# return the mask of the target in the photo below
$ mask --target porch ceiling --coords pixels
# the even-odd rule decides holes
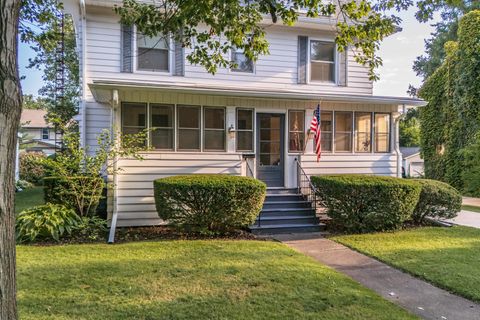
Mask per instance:
[[[243,97],[260,98],[277,99],[321,101],[330,102],[339,102],[354,103],[402,105],[409,106],[424,106],[428,103],[421,99],[402,97],[393,97],[366,95],[336,94],[322,93],[313,93],[308,91],[292,90],[278,90],[267,88],[245,89],[234,87],[226,87],[204,86],[195,84],[181,83],[153,83],[137,82],[115,81],[94,81],[88,85],[95,99],[99,102],[110,102],[112,98],[112,90],[116,89],[119,90],[148,90],[177,92],[212,95]]]

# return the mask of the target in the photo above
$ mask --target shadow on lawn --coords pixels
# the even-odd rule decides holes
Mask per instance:
[[[19,254],[19,303],[22,319],[218,319],[318,319],[320,315],[327,318],[340,319],[362,315],[377,319],[391,319],[392,314],[406,315],[395,307],[349,279],[279,244],[256,242],[231,243],[218,245],[214,242],[177,242],[173,245],[164,242],[155,244],[144,243],[142,251],[138,245],[98,246],[73,246],[41,248],[28,248]]]

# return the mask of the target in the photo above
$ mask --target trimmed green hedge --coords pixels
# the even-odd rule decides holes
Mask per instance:
[[[350,232],[364,232],[394,230],[400,228],[404,222],[410,219],[419,199],[421,186],[412,180],[389,177],[360,175],[331,175],[329,176],[312,176],[311,180],[316,189],[322,205],[326,207],[328,216],[332,218],[333,225],[339,230]]]
[[[426,179],[414,179],[413,181],[421,186],[421,190],[420,197],[412,216],[413,220],[417,223],[423,222],[426,217],[435,218],[454,218],[461,209],[462,199],[461,194],[454,188],[446,183],[434,180]]]
[[[261,210],[266,194],[266,185],[262,182],[253,178],[224,175],[187,175],[158,179],[154,181],[154,194],[157,211],[160,218],[180,227],[190,228],[196,231],[225,232],[251,225]]]

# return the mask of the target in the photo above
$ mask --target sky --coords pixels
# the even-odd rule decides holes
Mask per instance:
[[[403,21],[401,25],[402,31],[390,36],[383,41],[380,48],[379,55],[383,60],[383,66],[379,68],[378,72],[380,76],[380,80],[374,83],[374,94],[382,96],[407,96],[407,91],[409,84],[418,87],[421,82],[421,78],[417,77],[412,69],[413,62],[417,56],[423,54],[424,50],[424,39],[429,38],[434,29],[432,22],[426,23],[420,23],[414,18],[415,8],[410,8],[410,10],[399,14]],[[26,77],[22,81],[23,93],[37,95],[38,91],[42,86],[42,72],[38,70],[27,69],[28,59],[33,58],[34,54],[32,50],[25,44],[20,44],[19,51],[19,55],[20,75]]]

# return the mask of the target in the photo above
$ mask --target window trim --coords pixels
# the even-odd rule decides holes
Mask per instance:
[[[203,106],[201,107],[202,111],[202,125],[201,132],[202,148],[202,152],[226,152],[227,150],[227,131],[226,126],[227,128],[226,117],[226,107],[214,106]],[[223,110],[224,115],[223,118],[224,119],[223,124],[224,124],[223,129],[210,128],[206,128],[205,115],[205,110],[207,110],[208,109],[219,109]],[[209,149],[205,148],[205,143],[206,137],[205,132],[207,131],[223,131],[224,135],[224,143],[223,148],[222,150],[218,149]]]
[[[234,68],[229,68],[229,71],[232,72],[242,74],[246,74],[246,75],[250,74],[252,75],[256,73],[256,62],[252,61],[252,71],[245,71],[240,69]],[[231,50],[230,48],[230,58],[233,62],[233,58],[234,54],[238,52],[244,54],[244,50],[240,49],[236,49],[232,48]]]
[[[133,72],[139,74],[161,74],[172,75],[173,71],[174,56],[173,47],[173,40],[171,36],[166,36],[167,43],[168,49],[167,48],[168,54],[168,70],[158,70],[138,69],[138,56],[137,37],[138,31],[136,26],[134,26],[133,31],[134,35],[133,36],[133,47],[134,51],[133,58]]]
[[[148,141],[149,145],[153,150],[166,151],[175,151],[176,143],[176,137],[175,139],[176,131],[176,108],[175,104],[153,103],[148,103],[148,131],[149,129],[148,137]],[[172,107],[172,127],[153,127],[152,123],[153,115],[152,108],[156,106],[168,107]],[[152,134],[156,129],[168,129],[172,130],[173,135],[172,136],[172,148],[165,149],[159,148],[154,147],[152,141],[153,141]]]
[[[306,137],[305,132],[305,125],[306,113],[304,109],[291,109],[287,110],[287,123],[288,127],[286,131],[287,131],[287,135],[288,153],[296,154],[303,153],[305,150]],[[302,130],[292,131],[291,132],[290,126],[290,122],[291,116],[289,115],[293,112],[299,112],[303,113],[303,117]],[[291,150],[290,141],[290,137],[291,133],[299,133],[304,136],[303,137],[303,144],[301,150]]]
[[[335,111],[333,110],[326,110],[324,111],[320,110],[320,127],[321,125],[322,118],[321,113],[330,113],[332,116],[332,130],[330,131],[324,131],[322,128],[321,132],[323,137],[324,132],[325,133],[330,133],[331,135],[330,150],[324,150],[322,147],[322,153],[326,153],[333,154],[334,152],[334,145],[335,139],[334,135],[335,129]],[[313,147],[315,153],[315,144]]]
[[[44,128],[42,128],[41,131],[42,140],[49,140],[50,138],[50,131],[48,127]],[[48,138],[45,138],[45,134],[46,136]]]
[[[251,108],[237,107],[235,110],[235,127],[237,132],[235,135],[235,151],[237,152],[248,153],[248,152],[253,153],[256,151],[255,148],[256,143],[255,142],[255,134],[256,130],[255,121],[255,109]],[[240,110],[244,110],[251,111],[252,115],[252,129],[239,129],[238,126],[238,111]],[[251,132],[252,134],[252,149],[250,150],[246,150],[238,149],[238,132],[241,132]]]
[[[373,112],[374,126],[373,131],[372,129],[374,139],[373,140],[373,153],[382,154],[387,154],[392,152],[392,140],[391,142],[392,136],[392,114],[388,112]],[[382,115],[388,115],[388,131],[386,132],[387,136],[387,139],[388,147],[386,151],[377,151],[377,141],[376,137],[377,131],[377,124],[376,117],[375,117],[377,114]]]
[[[354,138],[354,144],[353,149],[354,153],[365,154],[372,153],[373,149],[373,134],[374,118],[374,114],[373,112],[365,111],[355,111],[354,114],[354,135],[353,140]],[[358,134],[356,119],[357,121],[357,114],[369,114],[370,116],[370,136],[370,150],[368,151],[360,151],[356,150]]]
[[[176,151],[182,151],[201,152],[203,151],[202,138],[202,106],[198,105],[177,104],[176,107],[176,116],[177,120],[176,125],[176,138],[177,144],[175,150]],[[198,127],[196,128],[190,128],[184,127],[186,128],[180,127],[179,121],[180,122],[179,110],[183,107],[194,107],[198,109],[199,111]],[[179,137],[181,130],[198,130],[199,134],[199,148],[197,149],[180,149],[179,146]]]
[[[334,123],[335,125],[333,129],[334,129],[334,134],[333,151],[336,153],[345,154],[350,153],[354,154],[354,112],[352,111],[336,111],[334,114]],[[337,125],[336,117],[337,113],[351,114],[351,131],[339,131],[339,133],[350,133],[350,150],[344,151],[338,151],[336,147],[336,141],[337,131],[336,129]]]
[[[307,55],[308,61],[307,72],[308,76],[307,79],[307,83],[313,83],[325,85],[333,85],[338,86],[338,52],[337,47],[334,40],[322,38],[312,38],[308,37],[308,46]],[[317,60],[311,60],[311,44],[312,42],[334,43],[334,62],[327,61]],[[311,78],[311,63],[312,61],[324,63],[329,63],[333,64],[334,70],[334,77],[333,81],[329,81],[313,80]]]

